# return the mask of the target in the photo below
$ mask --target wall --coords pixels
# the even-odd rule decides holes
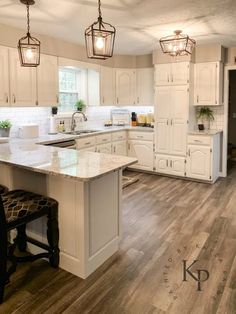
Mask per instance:
[[[71,59],[96,64],[100,64],[105,66],[125,68],[146,67],[152,67],[152,54],[142,56],[120,55],[116,55],[112,58],[107,60],[101,61],[96,60],[87,58],[86,51],[84,46],[68,42],[58,39],[43,35],[38,34],[34,34],[41,42],[41,47],[42,53]],[[24,35],[25,31],[20,29],[0,24],[0,45],[16,48],[19,39]]]

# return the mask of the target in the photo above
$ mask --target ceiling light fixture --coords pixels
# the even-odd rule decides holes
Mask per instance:
[[[85,30],[85,38],[87,54],[88,58],[95,59],[99,59],[104,60],[109,58],[113,56],[114,45],[115,39],[116,30],[115,27],[108,23],[103,22],[102,18],[101,9],[101,2],[102,1],[98,0],[98,8],[99,16],[97,21],[95,22]]]
[[[30,35],[30,21],[29,10],[29,6],[35,4],[35,0],[20,0],[20,2],[27,6],[27,32],[26,36],[20,39],[18,43],[18,49],[21,66],[28,67],[37,67],[40,63],[40,41]]]
[[[172,56],[182,56],[190,54],[192,54],[194,48],[196,44],[196,41],[191,38],[187,35],[183,34],[181,30],[176,30],[173,35],[161,38],[160,41],[160,45],[161,47],[163,52]]]

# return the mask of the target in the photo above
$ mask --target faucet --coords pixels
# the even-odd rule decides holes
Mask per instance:
[[[83,112],[79,111],[75,111],[72,115],[71,126],[71,131],[74,131],[76,127],[75,116],[77,114],[81,114],[83,117],[84,121],[87,121],[87,117],[86,116]]]

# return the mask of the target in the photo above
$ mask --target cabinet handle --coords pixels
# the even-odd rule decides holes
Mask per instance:
[[[103,105],[105,102],[105,98],[103,96],[102,99]]]
[[[137,99],[137,103],[139,104],[139,96]]]
[[[130,144],[128,144],[128,150],[130,150]]]
[[[168,164],[169,164],[167,159],[166,161],[166,165],[168,168]]]
[[[199,103],[199,96],[197,94],[197,103]]]
[[[16,98],[14,93],[13,96],[13,103],[16,103]]]
[[[9,101],[9,98],[7,92],[6,94],[6,103],[10,102]]]
[[[173,73],[172,76],[172,83],[174,81],[173,77]]]
[[[114,145],[114,150],[113,150],[115,154],[116,150],[116,147]]]
[[[169,120],[167,118],[167,127],[169,124]]]
[[[119,102],[119,98],[117,96],[117,105]]]
[[[170,162],[170,166],[172,169],[172,159]]]
[[[168,83],[170,81],[169,78],[169,74],[167,79]]]
[[[188,155],[190,156],[190,148],[188,151]]]
[[[39,103],[38,104],[38,100],[37,99],[35,103],[36,105],[37,107]]]
[[[143,136],[137,136],[137,138],[143,138]]]
[[[171,127],[173,124],[173,120],[171,118]]]
[[[87,142],[87,143],[84,144],[87,145],[91,144],[91,142]]]

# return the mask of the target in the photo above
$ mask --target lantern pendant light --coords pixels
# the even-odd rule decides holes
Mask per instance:
[[[115,39],[116,30],[115,27],[108,23],[106,23],[102,20],[101,7],[101,2],[102,1],[98,0],[98,8],[99,16],[97,21],[95,22],[85,30],[85,38],[87,54],[88,58],[104,60],[109,58],[113,56],[114,45]]]
[[[37,67],[40,63],[40,41],[30,35],[30,23],[29,10],[29,6],[35,4],[35,0],[20,0],[20,2],[27,6],[27,32],[26,36],[20,39],[18,43],[18,49],[21,66],[26,67]]]
[[[182,31],[178,30],[174,32],[174,35],[169,36],[161,38],[160,40],[160,44],[163,52],[172,56],[182,56],[190,54],[192,54],[194,48],[196,44],[195,40],[194,40],[187,35],[183,34],[182,35]]]

